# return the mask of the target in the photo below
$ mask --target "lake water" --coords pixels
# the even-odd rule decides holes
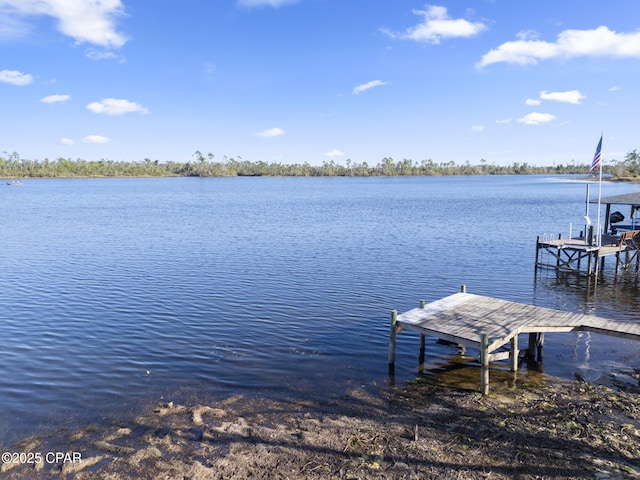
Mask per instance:
[[[23,186],[0,188],[3,223],[0,256],[0,443],[74,422],[87,422],[135,412],[144,404],[187,398],[200,402],[237,394],[281,397],[304,395],[329,401],[348,386],[386,382],[389,311],[403,311],[458,291],[466,283],[469,292],[551,307],[639,322],[638,284],[633,278],[612,276],[611,265],[596,289],[583,279],[534,269],[536,235],[576,232],[583,226],[585,183],[558,176],[488,176],[482,177],[370,178],[216,178],[27,180]],[[592,380],[613,372],[623,376],[640,365],[638,343],[586,334],[549,334],[545,346],[544,373],[572,379],[574,372]],[[418,339],[413,334],[399,335],[395,383],[416,377]],[[428,340],[428,368],[445,373],[456,351]],[[637,185],[603,184],[604,196],[639,190]]]

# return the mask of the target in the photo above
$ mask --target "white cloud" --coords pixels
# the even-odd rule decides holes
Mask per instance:
[[[336,158],[341,157],[345,155],[345,153],[339,150],[335,149],[331,150],[331,151],[324,153],[324,156],[328,158]]]
[[[500,119],[495,121],[495,123],[501,125],[510,124],[512,121],[512,119],[510,118],[506,119]]]
[[[118,48],[124,45],[128,39],[123,35],[115,30],[115,19],[123,14],[123,6],[120,0],[0,0],[0,7],[4,7],[3,14],[11,18],[44,15],[57,19],[59,31],[75,40],[79,44],[85,42],[110,48]]]
[[[50,95],[42,98],[39,102],[46,103],[57,103],[64,102],[70,99],[70,95],[66,95],[54,94],[55,95]]]
[[[582,99],[587,98],[577,90],[570,90],[572,91],[558,92],[554,92],[540,91],[540,98],[544,100],[548,100],[555,101],[563,103],[580,104]]]
[[[355,96],[363,92],[372,88],[389,84],[389,82],[387,82],[379,80],[375,80],[364,84],[359,85],[354,88],[352,92]]]
[[[558,58],[568,59],[583,56],[594,56],[620,58],[640,58],[640,31],[629,33],[617,33],[604,26],[589,30],[566,30],[561,32],[555,42],[549,42],[536,39],[522,39],[506,42],[485,54],[477,66],[482,67],[495,63],[537,64],[539,60]]]
[[[540,35],[537,31],[533,30],[524,30],[517,33],[516,36],[519,40],[536,40],[538,39]]]
[[[529,125],[535,125],[550,122],[556,118],[555,114],[532,112],[519,119],[517,121]]]
[[[536,106],[541,104],[541,100],[535,99],[528,99],[525,101],[526,105],[532,106]]]
[[[115,60],[121,64],[126,63],[126,59],[123,55],[118,55],[111,51],[102,51],[91,48],[88,48],[85,53],[86,57],[92,60]]]
[[[473,22],[463,19],[453,19],[448,16],[446,7],[440,6],[426,5],[426,10],[413,10],[414,15],[421,15],[425,18],[423,22],[409,28],[404,33],[397,33],[384,29],[382,31],[391,37],[435,44],[439,44],[441,40],[445,38],[466,37],[471,37],[476,35],[487,28],[482,22]]]
[[[276,127],[274,128],[268,129],[258,133],[256,135],[263,138],[271,138],[281,136],[285,134],[284,130],[280,128]]]
[[[0,70],[0,82],[7,83],[19,86],[27,85],[33,82],[33,78],[32,75],[23,73],[19,71],[13,70]]]
[[[475,132],[480,132],[484,130],[485,128],[485,126],[483,125],[476,125],[471,127],[471,130]]]
[[[29,33],[29,26],[14,15],[9,14],[9,12],[3,11],[0,8],[0,38],[19,38],[27,36]],[[2,6],[2,2],[0,2],[0,7]]]
[[[83,137],[82,141],[85,143],[96,144],[103,144],[108,142],[111,140],[107,137],[106,137],[99,135],[89,135],[84,137]]]
[[[253,7],[260,7],[267,6],[275,8],[278,8],[282,6],[291,5],[297,3],[298,0],[238,0],[237,2],[240,6],[252,8]]]
[[[136,103],[123,99],[106,98],[99,102],[93,102],[87,105],[86,108],[95,113],[100,113],[108,115],[122,115],[128,113],[138,112],[142,114],[146,114],[150,113],[146,108]]]
[[[60,139],[59,143],[63,145],[74,145],[75,143],[75,141],[71,139],[64,137]]]
[[[618,86],[615,85],[609,88],[610,93],[611,92],[613,92],[622,90],[622,88]]]

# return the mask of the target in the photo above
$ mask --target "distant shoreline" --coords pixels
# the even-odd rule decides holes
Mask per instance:
[[[3,176],[0,181],[8,183],[12,180],[54,180],[58,179],[62,180],[77,179],[148,179],[173,178],[245,178],[249,177],[272,178],[388,178],[411,177],[452,177],[475,176],[526,176],[537,175],[556,176],[577,175],[573,180],[584,181],[598,181],[598,178],[588,175],[577,177],[584,174],[475,174],[425,175],[316,175],[312,176],[290,175],[262,175],[208,176],[174,175],[88,175],[80,176],[76,175],[60,176]],[[621,177],[607,176],[602,181],[635,184],[640,184],[640,177]],[[8,184],[7,186],[16,186]]]
[[[287,164],[259,161],[255,162],[225,158],[221,161],[214,160],[214,154],[204,155],[200,152],[195,152],[195,161],[179,162],[161,162],[148,159],[138,162],[128,162],[108,160],[88,161],[81,159],[29,160],[23,159],[16,153],[0,158],[0,177],[11,178],[142,177],[160,177],[183,176],[207,177],[262,176],[291,177],[324,176],[330,177],[339,176],[438,176],[467,175],[546,174],[590,174],[590,168],[588,164],[581,165],[573,163],[568,165],[538,166],[517,162],[507,165],[497,165],[481,159],[478,164],[446,162],[437,163],[429,159],[414,161],[410,159],[395,160],[388,156],[374,164],[345,160],[345,164],[338,164],[333,161],[326,161],[319,165],[311,165],[307,162]],[[606,168],[604,173],[611,173],[610,169]]]

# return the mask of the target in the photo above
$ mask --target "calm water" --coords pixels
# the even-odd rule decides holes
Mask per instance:
[[[350,385],[386,380],[389,310],[402,311],[455,292],[465,283],[470,292],[551,307],[639,321],[638,283],[631,279],[606,276],[596,289],[581,280],[543,271],[534,276],[535,236],[576,231],[583,222],[586,184],[561,177],[503,177],[405,178],[301,178],[28,180],[23,186],[0,188],[3,223],[0,256],[0,406],[0,443],[70,422],[109,418],[115,410],[134,413],[142,403],[189,397],[195,400],[223,398],[234,393],[284,396],[301,394],[329,400]],[[624,375],[640,365],[638,344],[594,335],[548,334],[545,350],[545,373],[571,378],[576,371],[592,380],[612,371]],[[396,382],[416,375],[417,338],[408,333],[399,335]],[[445,368],[453,354],[451,347],[428,344],[430,367]],[[639,187],[604,184],[603,195],[631,192]]]

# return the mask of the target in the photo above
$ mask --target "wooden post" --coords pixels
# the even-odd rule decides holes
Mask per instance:
[[[424,370],[425,352],[425,336],[424,334],[420,334],[420,341],[419,362],[419,372],[421,372]]]
[[[528,345],[527,352],[527,357],[531,359],[535,359],[535,355],[537,343],[537,333],[529,333]]]
[[[391,376],[394,372],[396,343],[397,327],[397,310],[392,310],[391,315],[390,337],[389,348],[388,362],[389,368],[389,373]]]
[[[593,273],[592,271],[593,269],[593,256],[594,258],[593,252],[588,252],[588,265],[587,267],[588,271],[587,273],[590,277]],[[594,234],[594,228],[591,224],[588,229],[587,245],[593,246]],[[597,268],[597,251],[596,253],[596,270]]]
[[[536,272],[539,261],[539,257],[540,243],[540,236],[538,235],[536,239],[536,258],[535,262]]]
[[[481,393],[486,396],[489,392],[489,355],[488,351],[489,339],[487,332],[481,332],[480,337],[480,352],[481,374]]]
[[[460,355],[464,355],[464,354],[466,351],[466,347],[462,344],[457,344],[458,352]],[[467,286],[464,284],[462,284],[460,290],[461,293],[467,293]]]
[[[543,353],[544,337],[544,332],[540,332],[538,337],[537,348],[537,356],[538,362],[542,362]]]
[[[424,368],[425,350],[425,336],[424,334],[420,334],[420,340],[419,363],[419,372],[423,372]],[[426,304],[425,300],[421,300],[420,303],[420,309],[424,309]]]
[[[515,335],[511,340],[511,349],[510,353],[511,363],[511,371],[515,373],[518,369],[518,357],[519,353],[518,346],[518,335]]]

